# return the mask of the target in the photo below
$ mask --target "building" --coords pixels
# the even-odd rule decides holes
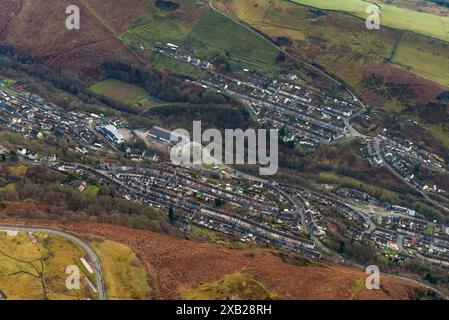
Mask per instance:
[[[38,241],[36,237],[32,232],[29,232],[27,233],[30,240],[33,244],[37,243]]]
[[[193,57],[191,61],[191,63],[197,66],[199,66],[201,64],[201,60],[196,57]]]
[[[208,69],[212,68],[212,65],[207,61],[203,61],[201,64],[202,67]]]
[[[126,142],[125,141],[124,137],[120,134],[115,126],[111,124],[109,124],[105,126],[99,128],[98,131],[104,135],[111,141],[116,144],[120,144],[124,142]]]
[[[157,126],[155,126],[149,131],[149,136],[155,139],[168,143],[172,143],[177,141],[179,142],[184,139],[188,140],[186,137],[179,135],[167,130]]]

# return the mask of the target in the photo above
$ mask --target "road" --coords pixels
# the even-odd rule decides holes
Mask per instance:
[[[440,203],[433,199],[422,190],[417,187],[413,184],[408,181],[401,175],[387,162],[382,153],[381,150],[380,144],[381,142],[379,137],[375,137],[373,141],[373,146],[374,144],[375,151],[378,155],[379,159],[381,159],[383,163],[384,166],[395,176],[410,187],[412,189],[416,191],[422,195],[428,202],[441,209],[449,213],[449,209],[442,205]]]
[[[16,226],[0,225],[0,230],[10,231],[27,232],[37,232],[55,235],[69,240],[75,243],[84,249],[87,254],[94,265],[94,269],[97,282],[97,287],[99,298],[99,300],[107,300],[106,294],[103,275],[100,260],[94,250],[84,241],[77,237],[72,234],[58,230],[42,227]]]
[[[350,124],[350,120],[346,118],[343,118],[343,121],[345,125],[348,130],[348,134],[350,138],[351,137],[367,138],[367,136],[361,133]]]

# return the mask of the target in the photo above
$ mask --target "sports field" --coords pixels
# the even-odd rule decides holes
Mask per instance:
[[[383,25],[403,30],[408,30],[428,36],[447,41],[449,41],[449,17],[436,16],[432,14],[414,11],[409,9],[397,7],[389,4],[380,3],[381,25]],[[365,19],[368,15],[365,11],[368,6],[372,6],[373,2],[358,0],[290,0],[296,3],[314,7],[327,10],[336,10],[350,13]]]
[[[89,89],[90,90],[95,93],[106,97],[126,105],[132,106],[148,98],[150,94],[145,90],[137,86],[114,79],[107,79],[91,86]]]

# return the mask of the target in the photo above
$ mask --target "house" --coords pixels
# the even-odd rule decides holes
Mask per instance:
[[[203,61],[201,64],[202,67],[208,69],[212,68],[212,65],[207,61]]]
[[[37,243],[38,241],[36,237],[32,232],[29,232],[27,233],[30,240],[33,244]]]
[[[193,57],[191,63],[194,65],[199,66],[201,64],[201,60],[196,57]]]
[[[171,50],[176,51],[179,49],[179,46],[171,43],[167,43],[166,46],[168,48]]]
[[[77,181],[74,186],[79,190],[77,191],[83,192],[87,186],[87,183],[84,181]]]
[[[192,61],[192,57],[191,56],[187,54],[184,54],[180,56],[180,59],[183,61],[190,63]]]
[[[387,248],[397,251],[399,251],[399,248],[397,243],[392,241],[387,241]]]

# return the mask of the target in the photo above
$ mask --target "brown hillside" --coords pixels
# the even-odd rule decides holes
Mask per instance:
[[[71,1],[63,0],[9,0],[0,11],[0,43],[11,45],[17,49],[29,54],[39,61],[56,69],[68,69],[86,72],[90,74],[96,74],[98,63],[108,58],[119,58],[125,61],[139,61],[138,57],[117,38],[114,32],[122,30],[124,25],[133,19],[142,7],[143,1],[126,1],[126,9],[121,10],[125,1],[108,1],[108,5],[115,5],[119,10],[121,19],[108,16],[106,20],[97,14],[96,1],[75,0]],[[65,13],[66,7],[72,4],[79,6],[81,11],[81,30],[67,30],[65,23],[67,17]],[[107,10],[107,5],[102,9]]]
[[[381,290],[376,291],[364,289],[365,274],[360,270],[341,266],[321,263],[312,263],[307,266],[296,265],[284,261],[277,253],[262,249],[245,249],[235,250],[212,244],[194,242],[175,238],[147,231],[135,230],[124,227],[92,223],[64,224],[58,222],[50,221],[36,223],[30,220],[25,221],[21,220],[19,224],[40,225],[48,225],[64,229],[86,237],[97,236],[120,242],[129,246],[143,259],[149,272],[151,285],[154,289],[154,299],[178,299],[180,291],[192,289],[204,283],[217,281],[225,275],[241,271],[252,276],[274,292],[282,299],[408,299],[419,287],[412,283],[387,277],[381,278]],[[10,219],[8,223],[14,222]]]

